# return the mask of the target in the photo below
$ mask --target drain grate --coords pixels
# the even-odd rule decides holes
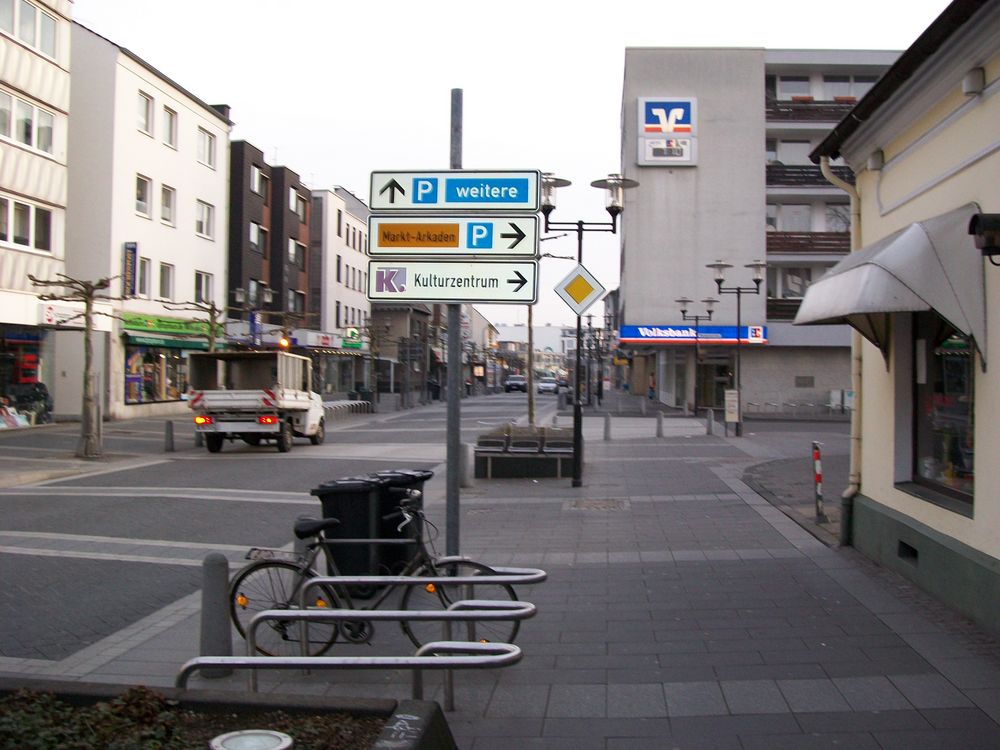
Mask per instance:
[[[568,501],[563,505],[564,510],[577,510],[610,511],[621,511],[630,509],[630,501],[626,499],[600,499],[598,500],[576,500]]]

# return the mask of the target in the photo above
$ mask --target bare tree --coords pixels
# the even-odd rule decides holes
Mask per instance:
[[[204,329],[201,333],[184,334],[188,338],[206,338],[208,351],[215,351],[220,331],[224,334],[226,318],[228,309],[218,307],[214,301],[188,302],[173,303],[162,299],[161,303],[167,309],[174,311],[202,312],[205,317],[197,320],[203,324]]]
[[[93,370],[93,351],[92,336],[94,315],[108,315],[95,309],[95,302],[121,299],[103,294],[117,276],[106,277],[93,281],[74,278],[58,272],[55,279],[39,279],[29,274],[28,278],[35,287],[62,288],[62,292],[48,292],[37,295],[41,301],[62,301],[82,303],[84,307],[83,312],[70,317],[67,321],[83,318],[84,328],[84,354],[83,393],[81,415],[81,430],[75,453],[78,458],[95,459],[102,457],[102,449],[99,426],[99,417],[95,378]]]

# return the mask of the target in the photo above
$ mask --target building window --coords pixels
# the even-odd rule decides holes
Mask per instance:
[[[151,182],[149,178],[137,174],[136,179],[135,202],[135,212],[149,218],[151,215],[150,204]]]
[[[262,171],[259,166],[253,165],[251,167],[251,190],[258,195],[263,195],[262,188],[262,181],[264,178]]]
[[[147,134],[152,135],[153,129],[153,99],[148,95],[140,91],[138,95],[137,103],[138,107],[137,115],[138,119],[137,124],[139,130]]]
[[[340,328],[341,310],[341,304],[339,301],[335,301],[335,328]]]
[[[54,58],[56,54],[56,19],[25,0],[0,0],[0,28],[10,34],[15,34],[20,41],[50,57]]]
[[[307,217],[307,201],[301,196],[296,194],[295,211],[301,223],[306,223]]]
[[[337,212],[337,236],[342,238],[343,228],[343,214],[342,210],[338,209]]]
[[[166,300],[172,300],[174,292],[174,267],[166,263],[160,263],[159,290],[159,298]]]
[[[787,140],[780,140],[777,145],[777,162],[786,165],[805,165],[812,166],[812,161],[808,158],[812,148],[809,141]]]
[[[269,205],[269,197],[270,193],[269,186],[269,178],[262,173],[260,177],[259,193],[262,197],[264,205]]]
[[[249,249],[253,252],[261,252],[261,229],[260,225],[254,222],[250,222],[249,227]]]
[[[27,248],[48,252],[52,251],[52,212],[48,209],[5,197],[0,197],[0,241]]]
[[[828,100],[835,100],[853,102],[863,97],[877,80],[878,76],[825,75],[823,79],[824,83],[824,98]]]
[[[198,271],[195,271],[195,302],[200,303],[209,303],[213,300],[212,287],[212,274]]]
[[[175,189],[165,185],[161,187],[161,220],[165,223],[172,225],[175,223]]]
[[[265,258],[269,258],[269,248],[268,231],[262,227],[259,230],[259,245],[261,254]]]
[[[769,231],[773,231],[777,230],[778,223],[777,220],[777,206],[774,204],[766,204],[766,229]]]
[[[844,204],[828,204],[826,207],[826,231],[831,232],[848,232],[850,228],[849,206]]]
[[[790,232],[806,232],[811,231],[811,206],[807,204],[786,204],[780,206],[778,217],[779,221],[778,227],[781,231]]]
[[[293,239],[289,238],[288,243],[288,258],[289,262],[301,268],[304,268],[305,258],[305,246]]]
[[[813,281],[813,269],[809,267],[791,267],[769,266],[767,270],[767,296],[773,299],[777,298],[784,299],[799,299],[804,297],[806,291]]]
[[[137,291],[139,297],[149,298],[150,294],[150,279],[151,263],[149,258],[144,257],[140,257],[138,264]]]
[[[126,404],[133,404],[179,400],[187,390],[187,360],[182,349],[126,345],[125,350],[125,390],[124,399]]]
[[[177,145],[177,113],[171,109],[165,107],[163,111],[163,143],[175,149]]]
[[[777,98],[780,100],[790,100],[794,98],[805,97],[810,96],[811,92],[810,80],[808,76],[779,76],[777,80]]]
[[[215,136],[202,128],[198,128],[197,145],[197,158],[199,162],[208,166],[214,169],[216,164],[215,143]]]
[[[913,354],[914,394],[914,426],[913,445],[915,469],[914,481],[918,484],[929,486],[957,499],[972,503],[974,484],[974,349],[970,338],[961,334],[932,311],[914,314]]]
[[[55,119],[53,114],[26,101],[17,98],[5,92],[0,91],[0,136],[11,138],[24,145],[48,153],[53,152],[53,132]]]
[[[199,200],[196,203],[196,234],[205,238],[214,239],[214,206]]]
[[[342,258],[339,254],[336,259],[336,279],[337,283],[342,282]]]

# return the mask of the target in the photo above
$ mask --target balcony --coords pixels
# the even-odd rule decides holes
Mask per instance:
[[[825,122],[836,123],[841,121],[854,107],[854,101],[831,101],[797,100],[778,100],[770,99],[766,102],[765,113],[767,122]]]
[[[798,232],[768,231],[766,235],[766,250],[768,254],[825,255],[847,255],[850,250],[850,234],[846,232]]]
[[[811,165],[787,165],[779,163],[771,163],[766,165],[766,187],[819,187],[828,188],[832,186],[821,173],[819,166]],[[853,172],[847,166],[833,166],[832,170],[834,174],[848,183],[853,184],[855,180]]]
[[[776,298],[768,297],[766,304],[766,317],[768,321],[787,322],[794,320],[795,316],[798,311],[802,301],[802,298]]]

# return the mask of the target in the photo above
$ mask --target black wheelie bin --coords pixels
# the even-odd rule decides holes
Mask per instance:
[[[366,478],[383,482],[379,485],[380,521],[379,536],[383,538],[405,538],[416,539],[419,531],[417,518],[399,530],[401,519],[398,517],[382,521],[383,517],[395,514],[399,508],[401,497],[400,489],[423,491],[424,483],[433,476],[433,471],[421,469],[396,469],[379,471],[366,475]],[[401,572],[417,553],[417,545],[382,545],[380,556],[380,564],[388,572],[394,574]],[[423,502],[422,496],[415,501],[411,501],[412,507],[422,510]]]
[[[320,499],[324,518],[337,518],[341,523],[327,532],[326,537],[333,541],[340,539],[365,540],[379,538],[382,512],[381,491],[388,481],[373,475],[363,477],[352,477],[327,481],[309,492]],[[380,565],[381,546],[377,544],[347,543],[331,545],[329,549],[342,575],[376,575],[384,573]]]

